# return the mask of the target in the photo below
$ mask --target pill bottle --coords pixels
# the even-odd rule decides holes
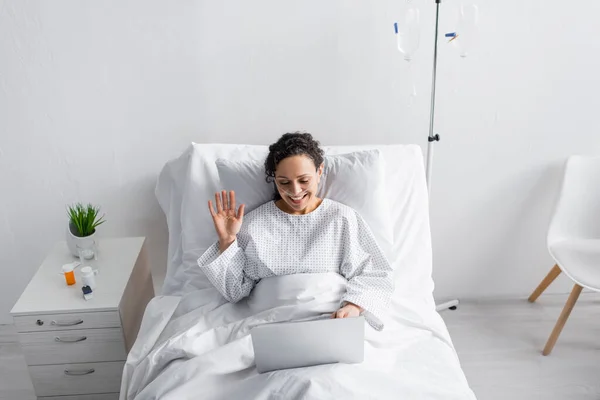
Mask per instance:
[[[74,272],[74,268],[72,264],[66,264],[62,266],[62,271],[65,277],[65,278],[67,285],[74,285],[76,282]]]

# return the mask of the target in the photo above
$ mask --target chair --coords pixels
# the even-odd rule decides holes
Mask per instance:
[[[528,300],[533,303],[561,272],[565,273],[575,284],[548,340],[542,354],[546,356],[551,352],[583,288],[600,292],[600,157],[570,156],[566,163],[564,176],[556,208],[550,224],[547,239],[547,244],[549,252],[556,264],[533,292]]]

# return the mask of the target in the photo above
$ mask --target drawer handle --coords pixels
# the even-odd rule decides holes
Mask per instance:
[[[83,336],[75,338],[65,339],[62,338],[57,336],[55,339],[56,342],[69,343],[74,343],[84,341],[87,339],[87,336]]]
[[[60,326],[72,326],[82,324],[84,321],[81,319],[78,320],[66,322],[57,321],[55,320],[51,321],[51,325]]]
[[[73,370],[65,369],[64,371],[65,375],[74,376],[81,376],[91,374],[95,372],[95,369],[91,368],[90,369],[84,370]]]

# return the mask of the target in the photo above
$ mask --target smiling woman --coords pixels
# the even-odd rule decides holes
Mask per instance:
[[[269,146],[269,153],[265,161],[265,170],[267,182],[275,182],[274,200],[280,209],[293,214],[303,214],[313,211],[321,202],[316,196],[323,169],[323,151],[319,146],[319,142],[313,139],[312,135],[308,133],[286,133],[277,142]]]
[[[346,292],[340,300],[339,308],[330,310],[335,318],[355,317],[363,313],[370,325],[379,331],[384,326],[383,317],[394,289],[391,267],[378,245],[368,225],[356,211],[347,206],[332,200],[319,198],[317,194],[323,170],[323,151],[309,133],[286,133],[270,147],[265,163],[266,182],[273,182],[275,191],[273,200],[253,210],[244,217],[244,203],[237,208],[235,191],[215,193],[215,205],[210,200],[208,204],[218,238],[218,242],[208,249],[198,260],[198,264],[209,280],[228,301],[236,302],[248,296],[260,279],[282,275],[336,272],[347,280]]]

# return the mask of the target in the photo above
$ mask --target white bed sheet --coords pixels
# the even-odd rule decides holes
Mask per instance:
[[[192,145],[181,157],[168,163],[161,173],[156,193],[169,225],[169,266],[163,290],[166,296],[157,297],[148,305],[137,341],[129,355],[123,375],[121,399],[182,399],[186,398],[229,399],[321,399],[325,398],[364,399],[475,399],[467,383],[444,322],[436,311],[432,295],[431,252],[427,196],[421,151],[416,145],[326,147],[329,155],[373,148],[381,149],[385,158],[395,242],[390,252],[395,271],[396,287],[385,330],[378,336],[367,327],[367,361],[361,366],[321,366],[259,375],[253,367],[253,355],[247,329],[255,323],[313,316],[336,302],[317,290],[320,285],[306,286],[303,275],[268,280],[252,296],[269,305],[257,312],[244,302],[237,305],[227,304],[196,267],[196,259],[213,240],[198,227],[213,228],[206,217],[204,197],[220,189],[214,159],[230,157],[264,157],[264,146],[212,145]],[[306,297],[325,300],[309,306],[302,302]],[[286,297],[277,287],[290,289],[297,297]]]
[[[154,299],[147,309],[139,336],[128,357],[122,382],[121,399],[161,399],[165,400],[198,399],[222,400],[249,399],[265,400],[270,399],[423,399],[466,400],[475,398],[468,385],[446,333],[431,328],[431,321],[423,320],[423,313],[414,313],[419,304],[393,301],[393,311],[387,317],[385,330],[379,333],[365,323],[365,361],[361,364],[335,364],[257,374],[249,330],[257,324],[305,319],[330,313],[337,308],[347,282],[338,273],[322,274],[297,274],[264,279],[256,286],[248,300],[233,305],[216,296],[207,288],[179,296],[165,296]]]

